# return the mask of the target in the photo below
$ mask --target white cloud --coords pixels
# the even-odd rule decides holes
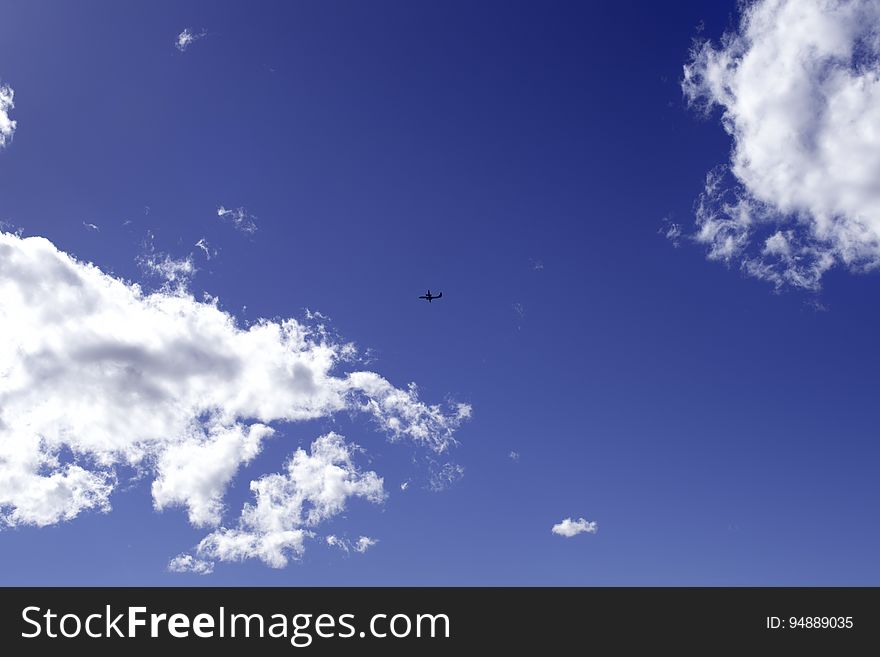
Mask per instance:
[[[462,421],[470,418],[472,410],[470,405],[462,403],[454,404],[451,411],[446,411],[438,405],[426,405],[419,401],[417,385],[412,382],[405,391],[395,387],[382,377],[372,372],[355,372],[349,375],[351,389],[360,393],[352,396],[353,402],[360,410],[371,415],[377,424],[394,440],[407,439],[427,447],[438,453],[443,452],[456,443],[453,434]]]
[[[297,320],[259,321],[244,328],[213,299],[198,302],[182,287],[146,294],[138,285],[119,280],[62,252],[46,239],[0,233],[0,382],[0,525],[47,525],[71,519],[87,509],[107,511],[122,466],[155,478],[151,491],[157,510],[182,505],[195,525],[216,525],[222,516],[224,492],[241,467],[252,460],[273,432],[272,423],[326,418],[341,411],[364,411],[394,440],[408,440],[440,455],[455,443],[454,432],[470,413],[470,406],[459,404],[446,409],[420,401],[414,386],[400,390],[376,373],[343,371],[355,348]],[[309,491],[318,515],[336,512],[332,503]],[[246,538],[239,528],[218,545]],[[292,542],[306,530],[296,528],[289,537]]]
[[[710,172],[697,206],[697,232],[691,237],[708,248],[708,258],[738,264],[744,272],[775,283],[816,290],[824,273],[836,265],[856,272],[880,267],[880,25],[880,4],[872,0],[851,0],[844,2],[789,0],[762,0],[746,5],[738,30],[725,36],[720,45],[698,42],[684,71],[683,91],[690,102],[707,110],[721,107],[723,127],[734,138],[730,165]]]
[[[221,205],[217,210],[217,214],[221,219],[225,219],[232,222],[233,226],[240,231],[249,234],[253,234],[257,229],[254,216],[250,215],[244,207],[240,207],[235,209],[228,209]]]
[[[515,461],[519,461],[520,459],[520,454],[516,451],[510,451],[508,456],[511,460]]]
[[[143,272],[149,276],[161,279],[168,288],[180,288],[183,292],[197,271],[191,254],[181,258],[173,258],[168,254],[155,250],[155,237],[152,231],[148,231],[143,244],[144,253],[136,259]]]
[[[210,427],[207,436],[199,429],[193,435],[167,447],[157,459],[156,468],[157,475],[151,486],[155,509],[161,510],[169,506],[180,505],[188,508],[190,522],[196,526],[207,526],[219,524],[222,514],[222,500],[227,486],[240,466],[249,462],[261,451],[262,441],[274,434],[274,430],[262,424],[256,423],[248,427],[238,424],[232,427],[217,425]]]
[[[93,223],[88,223],[90,222],[83,221],[83,226],[88,230],[96,232],[99,232],[100,230],[99,226]]]
[[[216,251],[211,248],[206,238],[203,237],[199,239],[195,246],[204,252],[206,260],[210,260],[215,254],[216,256]]]
[[[595,534],[598,530],[598,524],[594,521],[588,521],[583,518],[577,520],[573,520],[569,517],[557,524],[553,525],[552,529],[552,533],[568,538],[570,538],[582,533],[588,533]]]
[[[428,486],[430,490],[437,492],[444,490],[459,480],[464,476],[464,467],[458,464],[448,462],[441,465],[435,465],[432,471],[428,482]]]
[[[154,252],[145,255],[138,259],[138,263],[146,273],[162,279],[169,285],[186,285],[197,271],[191,255],[176,259],[165,253]]]
[[[364,553],[371,547],[377,544],[379,540],[364,536],[360,536],[354,546],[354,550],[360,553]]]
[[[17,126],[17,122],[9,117],[9,111],[14,108],[14,90],[7,85],[0,84],[0,148],[5,147],[12,138]]]
[[[199,559],[187,554],[182,554],[170,560],[167,568],[171,572],[183,573],[184,572],[192,572],[197,574],[206,575],[213,573],[214,567],[213,563]]]
[[[346,538],[333,535],[328,535],[325,539],[326,543],[330,546],[338,548],[346,553],[353,551],[360,553],[365,553],[371,547],[378,543],[378,540],[365,536],[361,536],[353,543]]]
[[[175,41],[175,47],[181,52],[185,52],[189,46],[197,40],[207,36],[207,31],[203,29],[199,32],[194,32],[188,28],[185,28],[177,37]]]
[[[379,504],[386,498],[382,478],[372,471],[362,472],[354,464],[353,457],[359,448],[348,443],[338,434],[330,433],[320,437],[312,443],[309,454],[298,448],[282,473],[266,475],[252,482],[250,487],[256,498],[254,504],[245,504],[237,525],[232,529],[221,528],[205,537],[195,549],[199,557],[224,561],[239,561],[256,557],[272,567],[281,568],[287,565],[289,558],[299,558],[303,553],[305,539],[313,536],[311,528],[343,511],[349,497],[360,497]],[[364,552],[375,541],[363,536],[353,548]],[[351,546],[342,539],[332,536],[327,538],[327,544],[340,546],[347,551]]]
[[[144,273],[149,276],[161,279],[168,288],[179,288],[184,292],[188,284],[197,272],[192,254],[179,258],[174,258],[168,254],[156,250],[155,243],[155,235],[148,230],[143,245],[143,254],[137,258],[137,262]]]
[[[664,218],[658,233],[662,235],[672,243],[675,248],[679,247],[681,238],[683,234],[683,229],[680,224],[672,221],[668,218]]]

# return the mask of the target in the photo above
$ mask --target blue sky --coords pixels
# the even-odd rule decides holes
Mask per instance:
[[[278,434],[236,475],[226,493],[223,526],[234,523],[253,479],[279,470],[290,453],[332,430],[363,447],[359,465],[383,477],[387,498],[378,505],[356,497],[319,527],[300,558],[277,570],[256,559],[217,562],[211,576],[167,571],[169,558],[188,552],[211,530],[192,527],[182,506],[154,511],[150,482],[121,469],[108,514],[86,509],[71,520],[38,527],[24,522],[0,531],[1,584],[531,585],[878,584],[880,536],[871,510],[880,490],[876,469],[877,276],[843,260],[808,286],[748,274],[738,260],[707,261],[707,244],[690,238],[707,171],[730,161],[733,137],[722,128],[717,109],[705,115],[688,103],[680,85],[695,36],[715,40],[739,23],[734,2],[508,3],[493,2],[89,3],[1,2],[0,81],[14,88],[15,135],[0,152],[0,219],[118,278],[159,289],[142,264],[151,253],[191,259],[198,270],[188,286],[197,300],[206,292],[241,323],[321,312],[334,332],[370,354],[366,366],[400,388],[414,380],[425,403],[464,402],[473,407],[448,453],[465,475],[441,492],[429,490],[432,455],[406,441],[391,442],[369,417],[342,412],[303,422],[275,423]],[[353,540],[364,534],[379,541],[363,554],[328,547],[319,538],[330,533]],[[550,528],[567,517],[598,522],[598,532],[563,538]],[[245,233],[217,214],[217,207],[245,208],[258,230]],[[184,27],[206,35],[179,52],[174,41]],[[672,223],[685,233],[677,247],[662,235]],[[445,295],[430,305],[416,299],[428,287]],[[211,247],[210,260],[194,245],[203,237]]]

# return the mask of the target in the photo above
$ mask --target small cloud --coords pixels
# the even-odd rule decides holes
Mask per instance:
[[[463,466],[452,463],[446,463],[434,471],[431,475],[428,484],[430,491],[439,492],[444,490],[458,481],[464,476],[464,470]]]
[[[17,126],[17,122],[9,117],[8,111],[14,108],[14,90],[7,85],[0,85],[0,148],[5,147],[12,138]]]
[[[240,231],[249,234],[253,234],[258,229],[254,221],[255,217],[249,214],[245,208],[241,207],[234,209],[227,209],[222,205],[217,208],[217,215],[221,218],[232,222],[233,226]]]
[[[544,269],[544,265],[542,261],[533,259],[530,258],[530,265],[534,271],[541,271]]]
[[[520,330],[525,317],[525,312],[524,305],[519,302],[512,303],[512,307],[517,316],[517,329]]]
[[[215,563],[196,558],[188,554],[182,554],[170,560],[167,567],[168,571],[177,573],[192,572],[196,574],[205,575],[213,573]]]
[[[10,222],[4,220],[0,220],[0,232],[4,232],[14,234],[20,238],[24,230],[22,228]]]
[[[348,554],[352,551],[363,554],[371,547],[378,543],[378,540],[365,536],[361,536],[353,543],[346,538],[340,537],[333,535],[328,535],[325,540],[328,545],[332,547],[336,547]]]
[[[400,484],[400,490],[402,491],[406,491],[408,488],[410,484],[410,482],[408,481],[406,481]]]
[[[680,246],[680,242],[683,232],[682,226],[679,224],[674,222],[669,218],[663,218],[661,227],[656,231],[671,242],[676,249]]]
[[[83,221],[83,226],[88,230],[96,232],[99,232],[99,228],[96,224]]]
[[[175,41],[175,46],[179,52],[185,52],[189,46],[197,40],[207,36],[207,30],[203,29],[199,33],[194,32],[188,28],[185,28],[177,37]]]
[[[183,258],[173,258],[169,254],[156,251],[154,245],[154,234],[149,230],[144,243],[144,254],[137,258],[137,263],[145,273],[162,279],[168,287],[185,289],[189,282],[198,270],[194,265],[192,253]]]
[[[598,530],[597,522],[593,521],[588,521],[583,518],[574,521],[569,517],[552,527],[552,533],[568,538],[570,538],[582,533],[596,534]]]
[[[515,461],[519,461],[520,459],[520,454],[516,451],[510,451],[508,455],[511,460]]]
[[[197,271],[191,255],[185,258],[175,259],[164,253],[153,253],[139,258],[138,263],[147,273],[163,279],[169,285],[185,285],[194,275]]]
[[[325,314],[319,311],[313,311],[309,308],[305,308],[305,316],[307,320],[314,321],[330,321],[331,318]]]
[[[217,253],[215,249],[212,249],[206,239],[207,238],[201,237],[195,245],[195,246],[204,252],[206,259],[210,260]]]
[[[354,547],[355,551],[359,553],[364,553],[371,547],[377,544],[379,540],[364,536],[360,536]]]

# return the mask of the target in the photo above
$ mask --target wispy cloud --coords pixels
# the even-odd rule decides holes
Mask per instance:
[[[370,548],[377,544],[378,540],[365,536],[360,536],[357,540],[353,542],[346,538],[333,535],[328,535],[325,540],[328,545],[338,548],[347,554],[352,551],[363,554]]]
[[[155,250],[155,238],[152,231],[148,231],[143,245],[144,253],[137,260],[138,264],[147,276],[159,278],[167,288],[185,288],[197,271],[191,253],[184,257],[175,258],[166,253]]]
[[[202,237],[193,245],[201,250],[204,254],[206,259],[210,260],[214,256],[216,255],[216,250],[211,247],[206,238]]]
[[[177,36],[175,40],[175,46],[178,51],[185,52],[194,42],[207,36],[207,30],[203,29],[199,32],[195,32],[189,28],[184,28]]]
[[[167,568],[169,572],[174,572],[178,573],[191,572],[202,575],[207,575],[213,573],[215,565],[211,562],[195,558],[191,555],[187,554],[182,554],[169,561]]]
[[[99,226],[93,223],[88,223],[90,222],[83,221],[82,223],[84,228],[85,228],[90,231],[99,232],[100,230]]]
[[[250,215],[244,207],[232,209],[228,209],[221,205],[217,210],[217,214],[220,218],[231,222],[236,229],[247,234],[252,234],[257,231],[257,226],[255,222],[256,217]]]
[[[557,524],[553,525],[552,529],[552,533],[563,537],[570,538],[582,533],[596,534],[598,530],[598,524],[594,521],[588,521],[583,518],[577,520],[573,520],[569,517]]]
[[[9,86],[4,84],[0,84],[0,148],[5,147],[12,138],[17,127],[17,122],[9,117],[9,113],[14,107],[14,90]]]
[[[148,274],[159,278],[169,285],[176,286],[188,283],[197,271],[191,255],[176,259],[165,253],[152,253],[141,257],[138,261],[144,271]]]
[[[781,286],[817,289],[824,274],[835,265],[857,272],[880,267],[880,38],[880,4],[872,0],[852,0],[848,2],[804,2],[800,0],[763,0],[745,4],[738,29],[726,35],[717,46],[708,41],[698,41],[684,70],[682,89],[690,104],[706,112],[720,107],[723,127],[733,139],[730,163],[709,173],[697,204],[695,240],[707,247],[708,258],[736,265],[747,274]]]
[[[464,476],[464,467],[459,464],[448,462],[449,463],[438,464],[433,467],[428,484],[430,490],[437,492],[444,490],[459,480]]]
[[[674,222],[669,218],[662,218],[661,226],[658,230],[658,234],[662,235],[672,243],[674,247],[679,248],[683,232],[681,224]]]
[[[525,317],[525,309],[524,305],[520,302],[516,302],[511,305],[513,310],[516,315],[517,321],[517,326],[520,330]]]

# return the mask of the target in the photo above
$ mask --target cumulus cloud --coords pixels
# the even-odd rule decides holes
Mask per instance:
[[[252,234],[257,231],[257,226],[255,222],[255,217],[248,213],[248,211],[243,207],[232,209],[228,209],[221,205],[217,210],[217,214],[220,218],[231,222],[236,229],[247,234]]]
[[[372,471],[361,472],[352,459],[358,448],[348,443],[339,434],[329,433],[313,441],[309,453],[299,448],[287,464],[284,472],[267,475],[251,482],[250,487],[255,496],[255,502],[244,505],[237,525],[231,528],[221,528],[205,537],[196,548],[198,557],[228,561],[238,561],[255,558],[276,569],[287,565],[289,558],[298,558],[303,554],[305,539],[315,536],[311,528],[343,511],[349,498],[360,497],[379,504],[386,498],[382,478]],[[353,547],[360,552],[364,551],[375,541],[363,536]],[[352,545],[332,535],[327,540],[328,544],[350,549]]]
[[[243,465],[251,462],[277,430],[271,424],[326,418],[340,412],[367,413],[392,441],[406,440],[438,455],[455,445],[454,432],[471,412],[464,404],[444,408],[421,401],[414,386],[401,390],[374,372],[346,371],[354,347],[296,319],[262,320],[244,328],[213,299],[198,302],[183,287],[147,293],[138,286],[113,277],[58,250],[48,239],[0,233],[0,388],[0,525],[48,525],[71,519],[86,510],[106,511],[124,468],[153,477],[152,492],[155,508],[183,507],[195,526],[218,526],[224,511],[224,492]],[[376,500],[381,480],[351,469],[351,448],[332,435],[314,443],[311,456],[297,451],[287,473],[253,481],[258,504],[242,514],[241,525],[216,535],[209,541],[216,556],[244,553],[228,545],[260,535],[252,550],[276,564],[283,546],[267,544],[283,538],[292,547],[315,519],[338,513],[346,497],[360,494]],[[301,524],[274,534],[263,510],[275,503],[275,486],[294,504],[311,504]],[[326,468],[309,480],[303,473],[311,464]]]
[[[823,274],[836,265],[860,272],[880,266],[880,4],[871,0],[762,0],[745,5],[738,29],[726,35],[718,46],[708,41],[697,42],[683,73],[682,90],[690,103],[707,111],[719,107],[724,128],[733,140],[730,163],[709,173],[696,208],[697,231],[690,237],[707,247],[709,258],[737,265],[746,273],[782,286],[818,289]]]
[[[186,28],[180,33],[179,33],[175,40],[175,46],[179,52],[185,52],[190,45],[196,41],[208,35],[207,32],[204,28],[199,32],[193,32],[190,28]]]
[[[223,509],[222,500],[227,486],[240,466],[249,462],[261,451],[262,441],[274,434],[274,430],[262,424],[256,423],[248,427],[239,424],[229,427],[214,425],[205,433],[200,429],[191,436],[168,446],[158,457],[155,468],[156,477],[152,485],[152,494],[155,508],[160,511],[169,506],[184,506],[188,509],[189,521],[196,526],[211,526],[220,522]]]
[[[17,122],[9,117],[9,111],[14,108],[14,90],[7,85],[0,84],[0,148],[5,147],[12,138],[17,126]]]
[[[577,520],[573,520],[569,517],[557,524],[553,525],[552,529],[552,533],[558,535],[568,538],[573,537],[582,533],[596,534],[598,530],[597,522],[593,521],[588,521],[583,518]]]

